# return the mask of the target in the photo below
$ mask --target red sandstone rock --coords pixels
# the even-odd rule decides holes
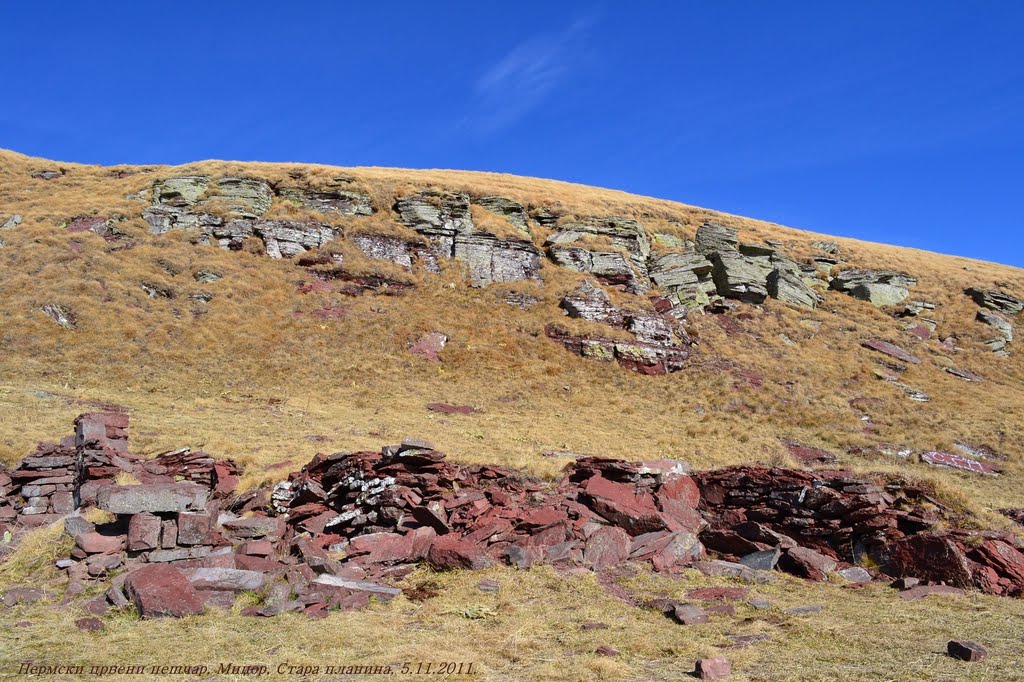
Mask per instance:
[[[203,601],[186,577],[177,568],[164,564],[149,564],[138,569],[129,574],[125,582],[125,587],[128,598],[133,602],[143,618],[150,618],[166,616],[177,617],[201,614],[204,609]]]
[[[950,537],[935,533],[920,533],[920,534],[902,539],[892,546],[890,555],[892,565],[899,575],[912,576],[922,579],[945,583],[961,587],[968,587],[972,585],[971,569],[962,547]]]
[[[917,357],[897,345],[878,339],[870,339],[860,344],[864,347],[912,364],[920,364],[922,361]]]
[[[444,348],[448,340],[447,336],[438,332],[431,332],[423,336],[414,344],[409,348],[409,352],[426,360],[439,363],[440,359],[439,354]]]
[[[361,562],[370,563],[381,563],[403,561],[409,561],[414,552],[412,534],[384,533],[374,533],[355,537],[351,541],[348,548],[349,556],[358,556]]]
[[[584,490],[590,502],[589,506],[596,512],[612,523],[623,528],[633,536],[666,529],[667,525],[664,519],[658,511],[650,497],[638,495],[633,485],[609,481],[601,476],[594,476],[587,480]]]
[[[493,562],[479,546],[471,544],[451,533],[437,538],[431,545],[427,555],[427,561],[434,568],[438,570],[467,569],[476,570],[485,568]]]
[[[94,531],[79,534],[75,539],[76,545],[87,554],[98,554],[119,552],[122,549],[123,543],[121,536],[113,536],[103,535]]]
[[[728,678],[731,674],[731,666],[727,658],[721,657],[701,659],[696,662],[696,668],[695,673],[698,678],[704,680],[719,680]]]
[[[733,587],[708,587],[690,590],[687,594],[688,598],[706,601],[732,601],[745,599],[749,593],[749,588]]]
[[[586,541],[583,557],[584,562],[596,570],[600,570],[618,565],[623,562],[629,557],[631,541],[630,536],[620,528],[605,526],[594,532]]]
[[[824,581],[828,575],[836,570],[838,564],[833,560],[814,550],[802,547],[793,547],[782,554],[779,560],[779,565],[782,569],[808,579],[818,581]]]
[[[941,452],[930,451],[920,455],[922,461],[935,466],[954,468],[975,473],[991,475],[998,475],[1003,471],[1000,467],[987,462],[983,462],[964,456]]]

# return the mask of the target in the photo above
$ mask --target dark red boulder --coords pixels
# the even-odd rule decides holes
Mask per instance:
[[[166,616],[177,617],[201,614],[204,609],[203,599],[182,572],[168,564],[149,564],[130,573],[125,581],[125,590],[129,599],[134,603],[142,618],[150,618]]]

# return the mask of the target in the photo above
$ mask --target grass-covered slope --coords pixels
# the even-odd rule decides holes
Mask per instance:
[[[1024,361],[1011,343],[1009,357],[995,356],[984,344],[993,331],[975,320],[979,307],[962,292],[967,287],[998,288],[1024,296],[1024,270],[915,250],[829,237],[661,200],[559,182],[483,173],[202,161],[182,167],[103,167],[58,163],[0,151],[0,224],[17,213],[21,224],[0,230],[0,458],[12,464],[42,441],[62,435],[73,416],[101,404],[123,405],[132,413],[132,451],[149,454],[186,445],[236,459],[245,469],[246,486],[277,479],[321,451],[369,449],[410,436],[426,437],[457,461],[498,463],[553,476],[566,460],[542,456],[544,451],[567,450],[637,459],[675,456],[699,468],[744,462],[793,463],[781,440],[821,447],[838,454],[838,466],[928,480],[947,499],[973,508],[993,525],[1010,525],[991,510],[1024,506]],[[391,214],[395,198],[430,188],[504,197],[563,216],[632,216],[650,233],[690,240],[706,219],[737,228],[744,243],[779,242],[793,260],[822,255],[812,243],[829,238],[840,246],[841,269],[856,267],[905,271],[919,278],[909,298],[934,303],[935,337],[924,341],[908,333],[894,312],[830,290],[816,310],[793,308],[773,299],[718,315],[691,313],[685,324],[696,345],[686,370],[653,378],[571,354],[544,335],[546,324],[565,320],[558,302],[582,277],[544,260],[540,280],[471,288],[456,262],[437,275],[402,271],[341,246],[352,271],[395,277],[416,285],[400,295],[346,295],[335,290],[302,292],[315,278],[293,260],[271,260],[256,243],[235,252],[197,243],[187,230],[152,236],[142,217],[154,180],[194,175],[260,177],[275,185],[326,183],[341,174],[372,197],[373,216],[331,216],[276,200],[264,217],[317,218],[347,235],[379,233],[416,237]],[[476,575],[443,577],[445,597],[418,605],[403,598],[369,613],[333,615],[323,623],[287,617],[267,623],[234,616],[206,616],[195,621],[154,623],[115,620],[102,637],[74,631],[54,639],[54,614],[42,607],[25,607],[26,629],[0,624],[0,633],[24,659],[48,652],[161,661],[178,649],[211,663],[226,649],[241,659],[302,661],[346,650],[346,658],[385,662],[451,652],[450,659],[476,659],[491,678],[676,678],[697,654],[714,654],[726,631],[713,628],[683,634],[661,618],[608,596],[588,578],[493,569],[505,587],[496,597],[475,592]],[[765,590],[778,604],[827,603],[828,620],[754,621],[779,643],[729,654],[749,679],[926,679],[963,670],[932,656],[948,638],[972,627],[1011,654],[1020,602],[984,597],[904,604],[879,587],[859,592],[787,581]],[[956,441],[989,446],[1008,457],[999,477],[973,475],[873,453],[881,443],[919,451],[953,451]],[[895,342],[921,358],[901,379],[931,397],[917,403],[873,373],[882,357],[859,344],[875,337]],[[74,217],[115,218],[120,241],[65,229]],[[408,346],[432,330],[451,338],[436,364],[409,354]],[[22,580],[27,566],[43,579],[49,573],[26,560],[0,570],[0,583]],[[425,409],[432,401],[474,405],[475,415],[444,415]],[[75,313],[76,329],[61,328],[41,310],[55,304]],[[644,594],[676,593],[686,587],[641,575]],[[502,301],[508,290],[528,293],[541,301],[527,311]],[[995,656],[986,669],[998,678],[1016,674],[1006,659]],[[491,215],[473,215],[497,235],[511,228]],[[968,383],[944,371],[947,365],[970,371],[985,381]],[[611,292],[625,306],[650,306],[646,297]],[[592,655],[602,642],[624,652],[617,660]],[[609,622],[610,630],[580,633],[581,621]],[[535,224],[532,239],[539,249],[551,231]],[[953,336],[959,351],[941,346],[938,339]],[[197,280],[202,271],[221,275],[215,283]],[[155,639],[176,644],[152,652]]]

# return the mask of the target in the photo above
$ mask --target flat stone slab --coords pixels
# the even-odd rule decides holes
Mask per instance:
[[[932,451],[921,454],[921,460],[931,465],[957,469],[987,475],[997,475],[1003,472],[1001,468],[993,464],[976,460],[965,456],[941,452]]]
[[[190,582],[196,589],[205,590],[253,591],[261,589],[266,583],[266,575],[256,571],[228,568],[200,568],[193,571],[188,577]]]
[[[207,501],[208,493],[207,488],[193,483],[161,483],[144,485],[124,486],[117,485],[101,487],[97,495],[97,506],[101,509],[115,514],[162,513],[190,511],[202,511]]]
[[[379,584],[368,581],[354,580],[332,575],[320,575],[313,582],[317,584],[346,589],[358,592],[365,592],[386,598],[390,598],[396,596],[401,593],[400,589]]]
[[[864,347],[912,364],[921,364],[922,360],[904,349],[892,343],[879,339],[870,339],[860,344]]]

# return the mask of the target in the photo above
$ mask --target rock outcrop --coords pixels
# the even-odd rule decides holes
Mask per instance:
[[[1018,315],[1024,308],[1024,300],[1018,298],[1000,290],[989,289],[967,288],[964,293],[971,297],[979,306],[1007,315]]]
[[[354,185],[352,178],[338,177],[324,187],[317,188],[289,187],[279,189],[279,195],[283,198],[307,209],[326,214],[335,214],[345,216],[368,216],[374,212],[371,198],[368,193]]]
[[[639,293],[648,289],[650,285],[647,269],[647,262],[650,256],[650,243],[645,230],[633,219],[609,217],[562,224],[557,231],[547,239],[545,245],[552,260],[558,265],[580,272],[593,274],[598,280],[608,285],[619,286],[632,293]]]
[[[815,308],[820,299],[806,282],[797,265],[773,248],[749,244],[741,244],[734,229],[713,223],[705,223],[697,230],[696,249],[712,263],[711,277],[717,292],[722,297],[755,304],[763,303],[769,295],[784,302],[801,307]]]
[[[248,221],[259,217],[270,208],[273,198],[272,190],[266,180],[251,178],[227,177],[213,180],[208,176],[196,176],[174,177],[155,181],[152,188],[153,205],[144,210],[144,218],[149,225],[151,234],[162,234],[174,229],[199,230],[204,241],[213,241],[228,246],[222,240],[230,242],[238,232],[252,232]]]
[[[905,300],[909,295],[909,289],[917,284],[917,279],[903,272],[856,269],[839,272],[830,282],[830,288],[878,306],[895,305]]]
[[[650,278],[655,285],[665,290],[673,304],[688,309],[695,309],[707,304],[717,291],[712,275],[713,265],[703,254],[688,252],[669,252],[652,258],[650,268]]]
[[[569,317],[601,323],[630,332],[637,341],[626,342],[599,336],[576,336],[556,325],[549,325],[546,330],[548,336],[566,346],[571,351],[588,358],[617,362],[624,367],[646,374],[665,374],[680,370],[689,356],[690,341],[674,319],[655,313],[627,312],[613,305],[606,292],[591,282],[585,280],[575,291],[564,297],[560,305]]]
[[[276,259],[293,257],[309,250],[318,248],[333,240],[337,235],[336,231],[327,225],[311,221],[273,220],[259,220],[252,225],[252,233],[258,236],[264,242],[267,254]]]
[[[457,259],[467,264],[472,285],[479,287],[495,283],[539,278],[541,252],[527,239],[503,239],[493,234],[476,229],[472,219],[469,196],[463,193],[452,193],[425,191],[417,194],[398,198],[394,206],[399,222],[427,237],[437,257]]]
[[[1001,355],[1007,355],[1007,346],[1014,340],[1013,328],[1012,324],[1002,316],[994,312],[987,310],[979,310],[975,319],[993,328],[999,335],[986,341],[986,345],[994,352]]]
[[[528,237],[530,233],[528,217],[526,210],[520,203],[505,197],[489,195],[478,198],[475,203],[490,212],[505,219],[517,229],[521,231]]]

